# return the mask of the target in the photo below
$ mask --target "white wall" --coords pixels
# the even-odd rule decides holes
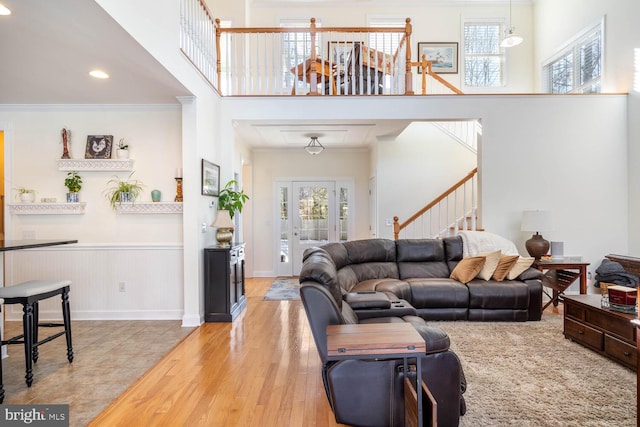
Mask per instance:
[[[312,156],[305,152],[302,146],[296,150],[254,150],[252,165],[253,174],[252,193],[253,226],[252,247],[247,249],[254,254],[253,276],[276,276],[276,258],[274,237],[275,233],[273,219],[278,200],[274,198],[274,184],[276,179],[335,180],[352,178],[355,186],[355,199],[353,215],[357,218],[355,234],[352,239],[368,238],[368,200],[369,152],[365,149],[334,149],[328,148],[322,153],[316,156]]]
[[[215,217],[215,208],[211,207],[212,198],[201,195],[200,174],[200,161],[204,158],[221,166],[221,182],[226,182],[233,165],[233,148],[220,129],[220,100],[209,85],[179,50],[180,31],[180,2],[172,0],[140,0],[133,2],[123,2],[116,0],[96,0],[100,5],[142,45],[195,96],[191,99],[182,99],[183,108],[182,125],[182,166],[184,171],[183,238],[184,249],[183,258],[184,269],[183,276],[184,309],[183,326],[199,325],[203,320],[204,307],[203,296],[203,248],[215,243],[214,230],[207,226],[202,232],[202,224],[210,224]],[[153,19],[148,19],[149,10],[153,10]]]
[[[376,99],[361,97],[333,100],[314,97],[248,98],[225,100],[225,107],[232,109],[237,119],[309,120],[310,112],[315,120],[348,119],[387,119],[404,118],[418,121],[427,120],[480,118],[483,124],[483,139],[478,166],[481,174],[482,187],[483,225],[486,230],[499,234],[516,242],[521,252],[525,255],[524,242],[529,236],[519,230],[522,210],[547,208],[552,211],[557,229],[545,236],[551,240],[565,241],[565,254],[582,256],[593,272],[607,253],[628,253],[629,241],[640,237],[629,233],[627,204],[627,95],[550,96],[476,95],[472,96],[388,97]],[[256,186],[262,179],[254,175],[254,209],[259,201],[269,207],[272,188],[265,192]],[[412,181],[396,188],[397,197],[413,198],[416,184]],[[390,200],[378,194],[379,209],[388,204]],[[257,266],[261,265],[262,249],[255,253]],[[287,156],[278,161],[295,163],[295,158]],[[255,223],[254,231],[263,224]],[[383,179],[378,176],[378,186]],[[290,108],[293,101],[297,108]],[[396,170],[400,177],[403,170]]]
[[[393,238],[393,227],[386,225],[385,220],[392,220],[394,216],[398,216],[401,223],[449,188],[477,166],[477,155],[452,139],[429,122],[414,122],[393,141],[384,141],[376,143],[376,169],[378,197],[378,222],[379,238]]]
[[[629,255],[640,256],[640,221],[636,220],[640,217],[640,168],[637,167],[640,160],[640,119],[640,93],[635,90],[630,92],[628,100],[628,158],[627,162],[629,189],[628,197],[629,205],[629,235],[634,237],[629,237]],[[640,84],[640,81],[636,83]]]
[[[70,279],[73,283],[71,303],[74,319],[135,318],[181,318],[183,311],[182,284],[182,214],[119,215],[112,210],[105,195],[109,180],[115,176],[126,178],[130,172],[97,171],[80,171],[83,181],[79,199],[87,204],[83,215],[15,215],[5,206],[7,239],[19,239],[31,236],[42,239],[79,239],[78,245],[35,251],[21,251],[7,255],[6,282],[10,283],[39,278],[57,277]],[[65,201],[66,189],[64,182],[67,172],[58,170],[57,160],[62,156],[61,129],[71,130],[70,153],[72,158],[84,158],[87,135],[105,134],[113,135],[115,141],[125,137],[129,143],[135,171],[133,177],[142,181],[145,186],[140,201],[151,201],[150,190],[161,189],[164,201],[173,200],[176,188],[173,174],[181,162],[181,109],[179,105],[95,106],[6,106],[0,108],[0,127],[6,129],[5,188],[8,203],[20,203],[13,198],[15,186],[36,189],[37,200],[44,197]],[[119,282],[126,283],[125,293],[119,291]],[[59,307],[54,305],[52,312],[59,317]],[[47,306],[43,306],[43,317],[48,317]]]
[[[535,89],[540,90],[540,72],[542,65],[578,33],[598,22],[605,16],[605,44],[603,78],[603,92],[627,92],[632,88],[634,48],[640,46],[640,28],[637,24],[637,19],[640,14],[640,3],[636,0],[562,0],[536,0],[534,8],[534,31],[536,38],[534,56],[535,74]]]

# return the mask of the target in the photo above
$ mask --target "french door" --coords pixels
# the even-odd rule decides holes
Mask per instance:
[[[349,215],[352,183],[335,181],[279,181],[277,185],[279,202],[278,216],[279,230],[277,241],[278,246],[277,257],[277,275],[282,276],[298,276],[302,265],[302,257],[305,250],[314,246],[319,246],[329,242],[346,241],[352,233],[352,219]]]

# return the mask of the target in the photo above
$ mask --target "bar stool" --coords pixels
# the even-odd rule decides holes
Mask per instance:
[[[2,341],[2,345],[9,344],[24,344],[25,353],[26,373],[25,377],[27,386],[30,387],[33,381],[33,374],[32,363],[38,362],[38,350],[39,346],[63,335],[66,335],[67,351],[67,359],[71,364],[73,357],[69,300],[69,294],[71,282],[67,280],[48,280],[33,280],[0,288],[0,298],[4,299],[4,304],[23,304],[23,334]],[[55,323],[39,324],[39,301],[56,295],[61,295],[62,303],[63,324]],[[59,332],[38,341],[38,326],[43,327],[64,327],[64,331]]]
[[[2,404],[4,399],[5,394],[3,386],[3,382],[2,363],[2,356],[0,352],[0,404]],[[4,301],[4,300],[0,298],[0,305],[2,305]]]

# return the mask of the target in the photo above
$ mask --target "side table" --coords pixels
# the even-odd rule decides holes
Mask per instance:
[[[436,403],[421,378],[421,357],[426,351],[426,345],[424,339],[410,323],[389,323],[387,324],[363,324],[333,325],[327,327],[327,346],[328,360],[395,358],[404,360],[405,385],[410,384],[407,378],[409,358],[416,358],[416,380],[415,389],[417,406],[411,405],[406,399],[412,392],[408,393],[405,387],[405,414],[412,414],[409,417],[405,416],[405,425],[423,426],[423,416],[422,393],[424,389],[430,402],[430,407],[426,409],[431,411],[431,425],[437,418]],[[411,419],[417,416],[417,420]]]
[[[637,408],[637,421],[636,425],[640,427],[640,368],[636,371],[637,373],[637,400],[636,404]],[[636,329],[636,334],[640,333],[640,319],[637,318],[630,321]],[[637,351],[637,355],[640,360],[640,339],[636,340]]]
[[[557,307],[560,297],[569,286],[578,279],[580,279],[580,294],[587,294],[587,267],[590,263],[567,261],[569,260],[536,260],[532,266],[541,271],[546,272],[542,279],[543,286],[552,289],[552,295],[544,291],[550,299],[543,307],[543,311],[551,304]]]

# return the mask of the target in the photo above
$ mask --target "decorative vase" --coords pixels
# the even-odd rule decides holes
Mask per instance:
[[[26,192],[28,193],[21,193],[20,196],[22,202],[25,203],[33,203],[35,200],[35,193],[31,192]]]
[[[79,201],[79,193],[77,192],[66,193],[66,198],[68,203],[78,203]]]
[[[159,190],[155,189],[151,191],[152,202],[160,202],[161,200],[161,193]]]
[[[120,159],[128,159],[129,157],[129,150],[127,149],[117,149],[116,152],[117,158]]]
[[[118,193],[118,201],[121,203],[126,203],[131,202],[131,194],[128,192],[122,192]]]

